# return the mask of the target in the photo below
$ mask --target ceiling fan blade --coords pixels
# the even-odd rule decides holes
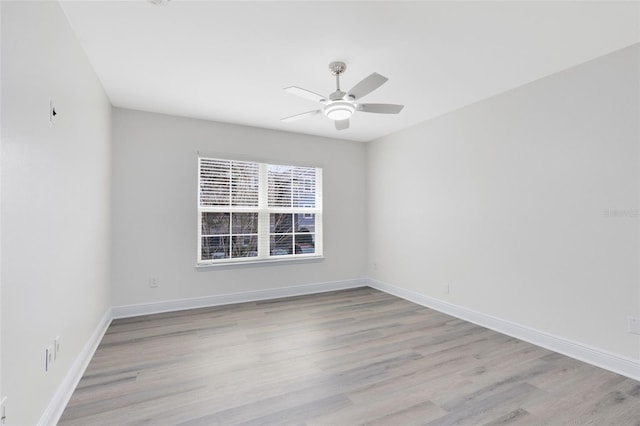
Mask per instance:
[[[309,100],[318,102],[322,102],[326,101],[326,97],[302,88],[293,86],[282,89],[289,93]]]
[[[394,114],[398,114],[404,107],[404,105],[388,104],[358,104],[357,109],[359,111],[373,113]]]
[[[342,120],[336,120],[335,123],[335,128],[338,130],[344,130],[349,128],[349,123],[350,125],[349,119],[346,119]]]
[[[385,83],[389,79],[377,73],[373,73],[367,77],[354,86],[348,93],[348,96],[354,99],[359,99],[365,96]]]
[[[286,122],[292,122],[301,119],[313,116],[321,112],[320,110],[312,110],[314,111],[310,111],[298,114],[281,119],[281,121]]]

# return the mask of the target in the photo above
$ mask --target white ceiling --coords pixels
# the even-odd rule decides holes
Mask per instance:
[[[116,1],[61,1],[62,6],[114,106],[359,141],[369,141],[632,44],[639,41],[640,2],[538,2],[504,1],[500,2],[300,1],[271,2],[174,0],[165,6],[156,6],[144,0]],[[398,116],[355,112],[349,130],[337,131],[323,114],[291,123],[281,123],[280,118],[315,109],[319,104],[285,93],[282,88],[295,85],[326,95],[333,91],[335,82],[328,70],[328,63],[339,59],[348,65],[341,86],[346,90],[374,71],[388,77],[389,81],[362,101],[405,104],[405,108]]]

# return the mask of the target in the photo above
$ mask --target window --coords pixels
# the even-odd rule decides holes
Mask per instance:
[[[198,264],[207,264],[322,256],[322,170],[318,168],[268,164],[199,157],[198,235]]]

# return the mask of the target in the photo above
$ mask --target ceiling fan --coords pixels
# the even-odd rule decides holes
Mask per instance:
[[[311,91],[294,86],[284,88],[286,92],[314,101],[320,102],[323,106],[319,109],[298,114],[281,119],[284,122],[290,122],[309,117],[322,113],[327,117],[335,122],[335,126],[337,130],[349,129],[349,118],[357,111],[372,113],[397,114],[403,109],[404,105],[388,104],[364,104],[357,102],[362,98],[385,83],[389,79],[379,74],[373,73],[354,86],[349,92],[345,92],[340,89],[340,75],[346,71],[346,63],[337,61],[329,64],[330,71],[336,78],[336,91],[330,94],[328,98]]]

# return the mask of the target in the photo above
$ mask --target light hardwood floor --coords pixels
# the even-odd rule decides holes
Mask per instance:
[[[248,303],[115,320],[109,328],[61,418],[60,425],[372,425],[477,425],[530,425],[547,424],[640,425],[640,383],[615,374],[369,288],[364,288],[269,301]]]

